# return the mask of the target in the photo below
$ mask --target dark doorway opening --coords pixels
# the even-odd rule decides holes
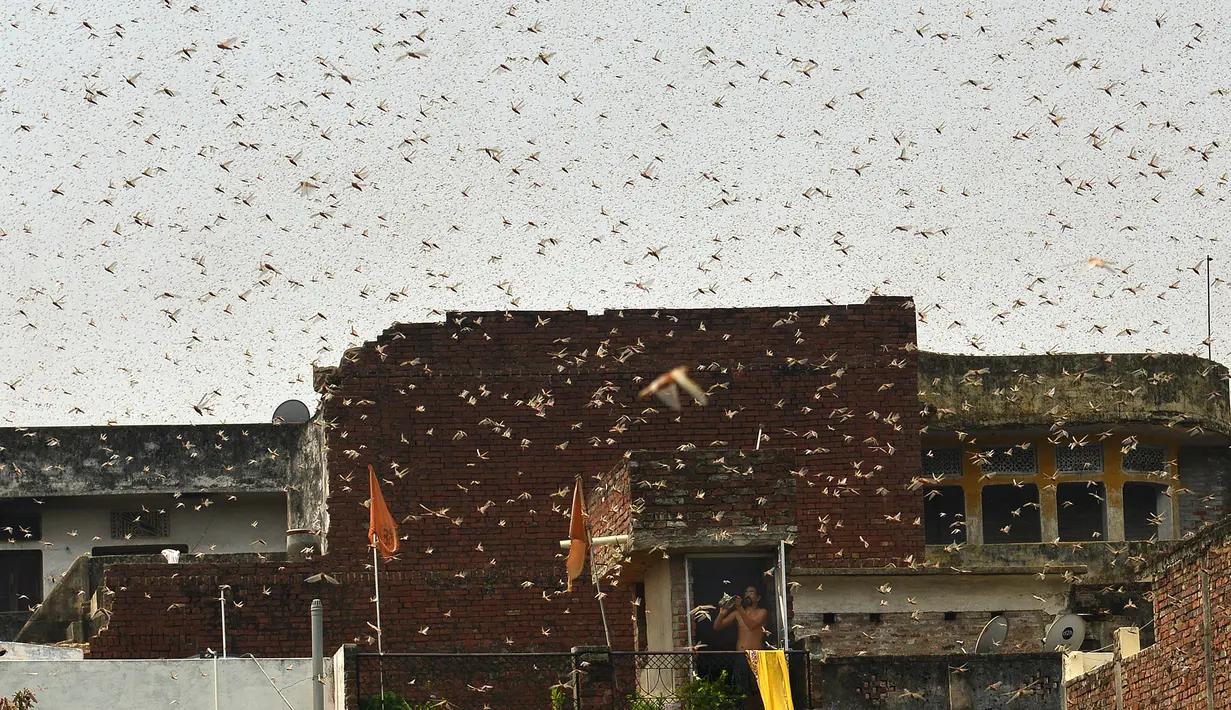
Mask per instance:
[[[145,545],[131,545],[97,546],[91,549],[91,556],[95,557],[104,556],[158,555],[165,549],[173,549],[185,554],[189,552],[187,544],[147,544]]]
[[[0,551],[0,612],[27,611],[42,601],[42,552],[37,550]]]
[[[768,612],[765,622],[765,648],[778,647],[778,608],[776,574],[776,556],[771,554],[756,555],[733,555],[690,557],[692,604],[693,608],[704,605],[717,607],[723,595],[742,596],[747,586],[755,586],[760,596],[759,606]],[[738,630],[736,623],[718,632],[713,625],[719,611],[715,609],[710,612],[710,618],[702,618],[694,622],[693,642],[703,651],[736,651]],[[740,680],[747,681],[746,675],[739,672],[746,665],[733,661],[734,657],[724,654],[712,655],[700,654],[696,661],[696,672],[699,677],[711,680],[717,679],[725,672],[729,681],[734,680],[735,686],[747,694],[751,690]],[[753,698],[746,707],[760,707],[760,703]]]
[[[764,627],[769,633],[766,637],[766,646],[778,647],[776,630],[778,626],[776,583],[773,573],[776,568],[776,558],[770,555],[744,556],[733,555],[716,557],[690,557],[693,608],[702,605],[717,606],[724,593],[741,597],[746,586],[755,585],[761,598],[758,605],[769,612]],[[715,609],[708,620],[703,618],[694,624],[694,644],[700,644],[703,651],[735,651],[737,643],[737,628],[732,626],[720,631],[713,630],[713,619],[718,615]]]

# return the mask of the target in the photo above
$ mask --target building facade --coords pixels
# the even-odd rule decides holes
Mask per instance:
[[[223,545],[169,573],[165,562],[103,564],[93,599],[100,622],[88,652],[97,659],[196,655],[221,639],[220,588],[226,586],[228,638],[239,651],[275,657],[308,652],[307,605],[314,596],[326,600],[327,648],[349,643],[392,651],[526,651],[601,645],[650,651],[733,648],[734,638],[713,628],[712,609],[722,594],[756,585],[769,612],[768,642],[810,651],[817,664],[841,667],[844,687],[858,687],[860,673],[886,674],[870,657],[950,656],[968,653],[991,618],[1006,618],[1009,630],[998,654],[1024,654],[1017,688],[1045,707],[1059,707],[1061,678],[1046,671],[1044,635],[1055,618],[1073,612],[1088,622],[1080,648],[1106,647],[1117,627],[1138,626],[1151,644],[1154,597],[1146,561],[1225,515],[1229,423],[1225,369],[1194,357],[1161,355],[972,357],[917,352],[913,301],[879,296],[859,305],[770,309],[451,314],[441,323],[399,324],[315,375],[322,397],[316,417],[283,445],[230,456],[239,462],[294,462],[279,477],[287,528],[314,528],[317,549],[243,555]],[[623,543],[594,548],[606,624],[590,573],[566,593],[563,560],[571,490],[577,476],[585,483],[593,534],[619,536]],[[402,537],[396,558],[373,565],[367,534],[367,466],[374,467]],[[648,381],[683,363],[709,395],[708,406],[686,402],[679,412],[635,395]],[[242,501],[269,484],[229,480],[207,484],[180,480],[142,496],[201,489],[214,496],[230,485]],[[84,510],[72,517],[43,516],[40,528],[94,529]],[[132,452],[146,446],[138,435],[109,454],[148,474]],[[18,467],[51,470],[37,458],[53,436],[43,431]],[[11,503],[52,494],[23,480],[7,492]],[[375,625],[374,572],[380,576],[381,628]],[[232,437],[209,442],[215,452],[237,446]]]

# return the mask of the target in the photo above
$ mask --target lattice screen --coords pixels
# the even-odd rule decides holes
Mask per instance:
[[[169,516],[166,512],[139,511],[111,511],[111,539],[154,538],[169,537]]]
[[[1084,446],[1071,447],[1067,445],[1056,446],[1056,471],[1060,473],[1102,473],[1104,470],[1102,446],[1098,442]]]

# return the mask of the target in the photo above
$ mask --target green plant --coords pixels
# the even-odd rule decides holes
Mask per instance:
[[[28,689],[24,689],[16,692],[11,698],[0,697],[0,710],[30,710],[37,701],[32,691]]]
[[[634,694],[628,698],[627,710],[715,710],[738,710],[743,707],[745,695],[731,684],[726,671],[722,671],[718,677],[711,679],[697,677],[688,684],[677,689],[671,697],[646,696]]]
[[[441,706],[440,701],[426,701],[413,705],[402,696],[392,691],[388,691],[383,694],[370,696],[360,699],[359,706],[360,710],[435,710]],[[0,710],[5,710],[1,705]]]
[[[738,688],[734,687],[728,677],[727,671],[723,670],[715,679],[697,678],[679,690],[678,694],[681,700],[681,710],[738,710],[742,708],[745,695]]]
[[[565,693],[564,686],[559,685],[551,686],[551,706],[552,710],[566,710],[571,706]]]

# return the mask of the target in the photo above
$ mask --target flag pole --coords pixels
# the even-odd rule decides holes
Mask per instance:
[[[378,559],[378,547],[375,534],[371,538],[373,553],[373,565],[375,594],[378,653],[383,653],[383,628],[381,623],[380,606],[379,576]]]
[[[378,558],[378,547],[376,534],[372,533],[371,538],[373,553],[373,573],[375,592],[377,639],[380,668],[379,674],[380,680],[380,694],[382,705],[385,699],[385,682],[383,664],[383,627],[381,622],[380,609],[379,575]]]
[[[595,562],[592,531],[591,531],[587,521],[586,527],[588,552],[590,556],[591,575],[595,585],[600,609],[600,614],[602,618],[606,642],[608,650],[612,650],[612,646],[608,621],[605,611],[604,598]]]

